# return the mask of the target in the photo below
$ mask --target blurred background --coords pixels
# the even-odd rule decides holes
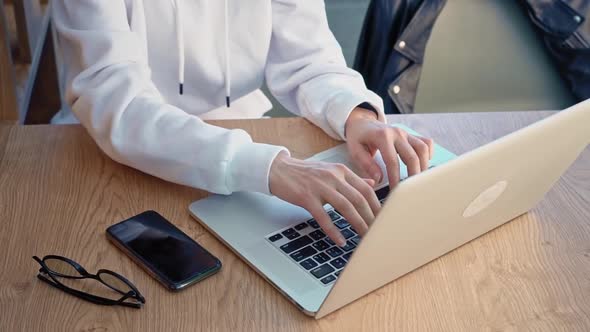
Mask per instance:
[[[563,109],[574,104],[575,100],[560,76],[544,46],[542,38],[537,34],[525,10],[514,0],[448,0],[436,22],[426,50],[425,59],[414,110],[417,113],[450,112],[471,112]],[[342,47],[348,65],[353,66],[358,41],[369,0],[325,0],[328,19],[331,29]],[[291,116],[273,99],[274,109],[269,114],[273,116]]]
[[[535,29],[525,10],[515,0],[448,0],[435,24],[427,47],[414,107],[415,113],[446,112],[470,112],[562,109],[574,104],[575,100],[546,50],[542,39]],[[52,115],[61,106],[54,65],[55,61],[48,18],[46,14],[47,0],[0,0],[3,2],[0,26],[1,41],[0,46],[0,120],[17,121],[29,123],[47,123]],[[353,65],[369,0],[325,0],[327,14],[330,26],[341,46],[348,65]],[[273,110],[267,114],[274,117],[292,116],[270,94],[265,86],[264,91],[273,103]],[[6,115],[8,109],[18,110]]]

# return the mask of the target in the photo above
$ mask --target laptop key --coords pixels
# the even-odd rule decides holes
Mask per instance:
[[[333,274],[337,277],[339,277],[340,273],[341,275],[342,270],[340,270],[336,272]]]
[[[309,270],[313,268],[318,266],[318,262],[317,264],[311,257],[300,262],[300,265],[307,270]]]
[[[341,230],[341,234],[346,238],[344,239],[348,239],[356,235],[352,232],[352,231],[348,229],[343,229],[345,230]]]
[[[343,229],[349,226],[349,223],[344,219],[340,219],[336,221],[335,220],[334,225],[336,225],[339,229]]]
[[[280,249],[284,251],[287,255],[310,244],[314,241],[309,237],[305,235],[294,240],[281,246],[280,245]]]
[[[389,186],[386,186],[376,191],[377,198],[381,201],[385,200],[388,195],[390,190]]]
[[[307,226],[308,228],[308,224],[306,223],[301,223],[299,224],[294,227],[296,231],[297,230],[301,230],[306,228]]]
[[[316,220],[315,219],[311,219],[306,222],[313,228],[316,229],[320,228],[320,227]]]
[[[320,279],[329,274],[335,271],[335,270],[331,265],[327,264],[324,264],[310,271],[312,275],[313,275],[317,278]]]
[[[321,240],[319,240],[313,244],[313,247],[320,251],[322,251],[329,248],[330,246],[325,241]]]
[[[309,236],[315,240],[319,240],[325,237],[325,235],[321,230],[317,230],[310,233],[309,232]]]
[[[332,282],[337,279],[332,275],[328,275],[330,276],[326,276],[325,278],[321,279],[321,282],[324,284],[328,284]]]
[[[296,232],[294,233],[292,233],[286,236],[289,240],[295,239],[296,238],[300,236],[300,234]]]
[[[331,239],[327,237],[327,238],[324,239],[329,245],[334,246],[335,244],[335,242]]]
[[[337,269],[339,269],[343,268],[346,264],[346,260],[343,259],[339,257],[331,261],[330,264]]]
[[[292,228],[288,228],[290,229],[287,229],[283,231],[282,232],[283,235],[286,236],[293,233],[296,233],[294,229]]]
[[[337,257],[341,255],[342,255],[343,251],[340,248],[336,247],[332,247],[327,250],[326,249],[326,253],[332,257]]]
[[[328,215],[329,215],[332,221],[335,221],[341,218],[341,216],[335,211],[328,211]]]
[[[330,260],[330,256],[322,252],[314,256],[313,257],[314,260],[321,264],[326,262]]]
[[[352,250],[357,247],[350,241],[347,241],[346,245],[340,248],[343,250],[347,252]]]
[[[347,261],[351,259],[350,258],[353,252],[349,252],[345,254],[341,256],[341,257]]]
[[[278,233],[274,235],[273,235],[268,238],[270,242],[275,242],[280,239],[284,237],[279,233]]]
[[[291,254],[290,253],[290,257],[299,262],[300,261],[313,255],[317,253],[317,250],[316,250],[310,246],[308,246],[296,251]]]
[[[290,228],[282,232],[283,235],[289,239],[294,239],[300,236],[301,235],[292,228]]]
[[[356,245],[358,245],[360,243],[361,239],[359,236],[355,236],[357,237],[354,237],[350,240]]]

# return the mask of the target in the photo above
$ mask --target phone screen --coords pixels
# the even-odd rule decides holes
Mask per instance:
[[[153,211],[148,211],[110,227],[107,231],[111,236],[142,264],[156,274],[158,278],[164,277],[170,283],[175,284],[174,289],[193,281],[197,281],[209,275],[220,268],[221,264],[219,260],[159,214]]]

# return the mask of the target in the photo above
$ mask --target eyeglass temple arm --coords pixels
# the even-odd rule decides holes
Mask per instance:
[[[141,302],[137,303],[123,302],[125,300],[131,297],[132,299],[132,292],[129,292],[120,299],[118,300],[113,300],[97,296],[76,290],[58,283],[52,281],[40,274],[37,275],[37,278],[49,284],[54,287],[74,296],[81,298],[96,304],[103,305],[121,305],[136,308],[141,308],[142,304]]]

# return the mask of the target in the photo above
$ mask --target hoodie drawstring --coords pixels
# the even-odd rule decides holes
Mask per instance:
[[[182,15],[182,6],[181,4],[182,0],[175,0],[176,18],[176,31],[178,54],[178,74],[179,90],[179,94],[182,95],[183,93],[184,78],[185,70],[185,56],[184,33]]]
[[[229,41],[229,11],[228,0],[224,0],[224,34],[225,34],[224,38],[225,72],[225,80],[224,78],[225,83],[226,101],[226,107],[229,108],[230,106],[231,84],[230,62]]]
[[[176,13],[176,31],[178,54],[178,70],[179,94],[183,95],[183,90],[185,70],[185,48],[184,33],[182,15],[182,0],[174,0]],[[229,41],[229,9],[228,0],[224,0],[224,54],[225,66],[224,79],[226,98],[226,107],[230,108],[231,98],[231,83]]]

